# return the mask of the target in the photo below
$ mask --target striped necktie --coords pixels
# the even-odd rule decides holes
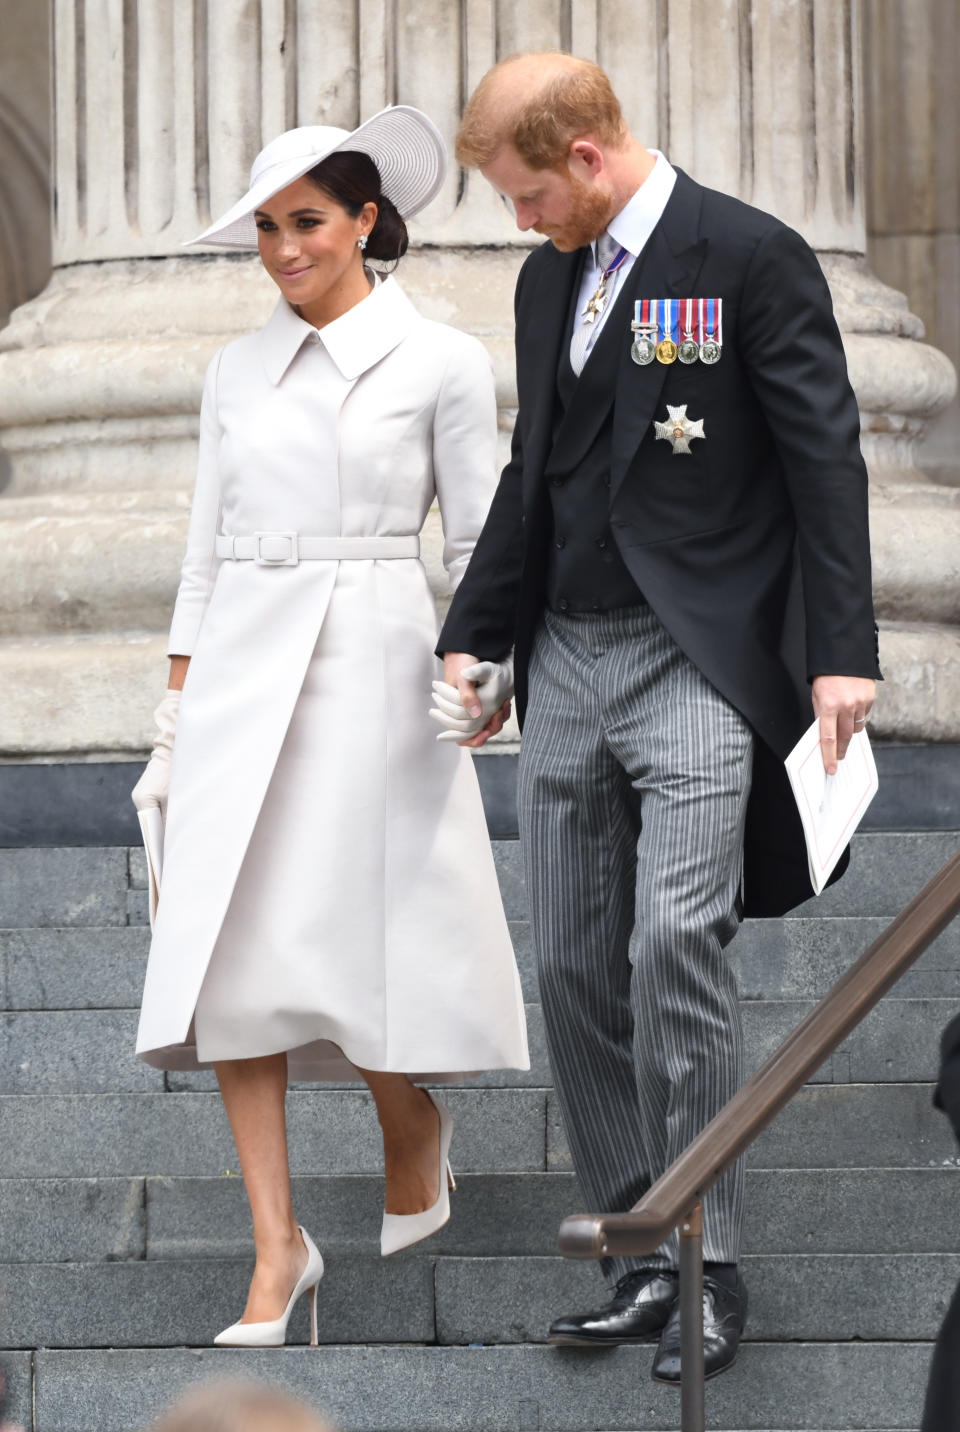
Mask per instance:
[[[585,363],[591,343],[599,326],[599,318],[590,323],[585,321],[581,311],[577,316],[572,335],[570,351],[570,361],[574,371],[579,377]],[[596,241],[596,260],[599,271],[596,281],[599,285],[600,275],[612,263],[619,249],[617,242],[606,230]],[[606,286],[607,304],[613,301],[613,293],[618,275],[614,273],[608,277]]]

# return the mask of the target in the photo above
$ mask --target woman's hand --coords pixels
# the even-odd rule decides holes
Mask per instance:
[[[479,662],[463,653],[447,653],[445,657],[445,681],[433,683],[435,707],[428,714],[446,728],[437,736],[438,741],[453,741],[476,749],[501,730],[510,713],[510,702],[514,689],[513,656],[509,655],[501,662]]]
[[[154,712],[158,733],[148,764],[131,794],[134,805],[138,811],[157,806],[165,818],[169,780],[170,765],[177,718],[181,694],[180,690],[168,689],[163,699]]]

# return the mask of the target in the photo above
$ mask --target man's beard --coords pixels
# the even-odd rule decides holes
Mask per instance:
[[[570,178],[570,212],[563,224],[550,231],[549,236],[555,247],[562,252],[568,252],[589,245],[604,232],[609,218],[610,198],[578,178]]]

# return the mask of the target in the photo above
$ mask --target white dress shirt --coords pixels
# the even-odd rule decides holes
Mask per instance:
[[[590,353],[613,305],[618,286],[623,284],[663,213],[676,181],[676,172],[660,151],[651,150],[656,162],[648,177],[609,224],[607,231],[620,247],[627,249],[627,257],[618,269],[607,280],[608,299],[602,313],[592,325],[585,353]],[[602,271],[597,259],[597,245],[595,241],[591,246],[591,257],[585,262],[571,336],[581,321],[586,306],[599,284]]]

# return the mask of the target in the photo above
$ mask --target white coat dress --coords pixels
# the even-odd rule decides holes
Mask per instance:
[[[438,617],[420,558],[310,560],[279,567],[216,558],[216,535],[289,532],[322,537],[417,535],[436,494],[444,528],[444,562],[453,586],[464,573],[495,484],[495,402],[490,361],[478,340],[420,316],[394,278],[387,278],[353,309],[318,332],[281,299],[265,329],[225,346],[211,361],[204,388],[197,483],[168,650],[191,657],[174,740],[161,890],[143,997],[136,1052],[153,1065],[179,1069],[288,1050],[292,1078],[353,1078],[357,1067],[443,1080],[494,1067],[529,1068],[522,998],[472,761],[465,749],[438,741],[428,713]]]

